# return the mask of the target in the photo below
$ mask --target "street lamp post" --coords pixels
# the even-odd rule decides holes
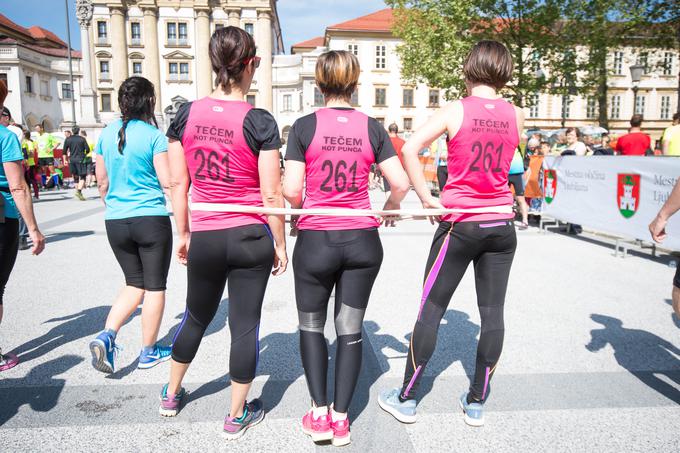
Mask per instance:
[[[633,110],[633,114],[637,114],[637,97],[639,88],[639,84],[641,80],[643,74],[645,70],[645,66],[637,64],[630,66],[630,70],[631,78],[633,84],[633,88],[632,88],[634,96]]]

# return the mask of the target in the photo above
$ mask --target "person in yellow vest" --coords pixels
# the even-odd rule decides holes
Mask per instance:
[[[94,144],[87,139],[87,135],[86,131],[82,130],[80,135],[87,140],[89,147],[89,151],[86,156],[86,160],[88,165],[88,174],[86,178],[86,187],[92,187],[96,186],[95,166],[96,154],[93,153],[94,149]]]
[[[35,200],[39,199],[39,188],[36,180],[38,156],[36,146],[31,137],[30,131],[24,131],[21,145],[24,156],[25,172],[25,178],[29,186],[33,188]]]
[[[37,124],[35,129],[38,135],[35,140],[38,152],[38,164],[42,174],[47,174],[48,169],[50,176],[54,171],[54,150],[59,142],[57,138],[50,134],[46,133],[42,124]]]
[[[672,125],[665,130],[662,139],[662,146],[663,154],[667,156],[680,156],[680,113],[674,113]]]

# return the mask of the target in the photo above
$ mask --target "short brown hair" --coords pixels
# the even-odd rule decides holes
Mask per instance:
[[[488,85],[498,89],[503,88],[512,78],[513,70],[514,66],[511,54],[503,44],[497,41],[491,40],[482,40],[477,43],[468,54],[464,62],[463,71],[466,81]]]
[[[640,127],[643,121],[643,116],[639,114],[634,114],[631,118],[630,123],[631,127]]]
[[[236,84],[241,82],[246,65],[256,56],[256,46],[253,37],[242,29],[234,26],[227,26],[216,30],[212,35],[209,46],[209,53],[213,71],[217,74],[216,79],[216,85],[221,86],[227,90],[231,84]]]
[[[339,51],[331,51],[321,54],[317,61],[315,72],[316,83],[323,94],[326,98],[339,98],[345,100],[350,100],[352,95],[356,89],[360,73],[360,66],[357,57],[351,52],[341,50]]]

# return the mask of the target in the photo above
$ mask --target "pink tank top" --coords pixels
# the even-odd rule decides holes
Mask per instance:
[[[368,117],[359,111],[324,108],[316,112],[316,130],[312,141],[305,153],[306,169],[306,190],[303,208],[336,208],[371,209],[368,191],[368,178],[371,166],[375,161],[375,155],[370,142],[368,127]],[[371,217],[345,217],[301,216],[298,222],[298,228],[302,230],[342,230],[375,228],[379,226],[378,219]]]
[[[448,178],[441,197],[441,203],[447,208],[460,208],[464,209],[495,206],[513,205],[513,197],[508,185],[508,175],[512,159],[519,142],[515,110],[513,105],[502,99],[491,100],[472,96],[461,100],[464,112],[460,131],[448,142]],[[483,214],[453,214],[444,216],[443,220],[451,222],[483,221],[512,218],[512,214],[487,213]]]
[[[186,160],[192,184],[191,199],[193,203],[212,203],[235,204],[251,206],[262,206],[258,166],[258,159],[246,142],[243,131],[245,117],[252,107],[247,102],[217,100],[208,96],[192,103],[182,140]],[[266,223],[266,217],[258,215],[201,211],[191,210],[191,231],[204,231],[226,229],[245,225]]]

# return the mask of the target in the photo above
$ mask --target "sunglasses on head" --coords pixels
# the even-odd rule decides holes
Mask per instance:
[[[253,56],[255,57],[248,58],[243,61],[243,64],[247,66],[248,65],[252,62],[254,62],[254,67],[258,69],[261,61],[261,57],[257,56]]]

